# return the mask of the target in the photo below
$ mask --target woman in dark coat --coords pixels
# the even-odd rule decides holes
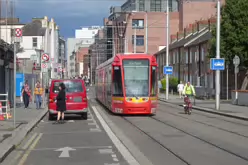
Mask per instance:
[[[59,90],[60,90],[56,98],[57,103],[56,101],[56,103],[58,115],[57,113],[57,122],[56,120],[57,124],[60,120],[60,117],[63,123],[64,121],[64,113],[66,110],[66,98],[65,87],[64,83],[61,83],[59,86]]]

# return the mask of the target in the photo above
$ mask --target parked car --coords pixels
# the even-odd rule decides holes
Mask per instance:
[[[65,114],[77,114],[82,116],[82,118],[87,120],[88,104],[87,95],[87,91],[83,80],[79,79],[53,79],[50,84],[48,104],[49,116],[49,120],[51,120],[55,117],[57,113],[56,108],[56,98],[59,91],[59,85],[60,83],[64,83],[66,87],[66,110]]]

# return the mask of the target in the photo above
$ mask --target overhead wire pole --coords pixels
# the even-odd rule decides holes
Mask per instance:
[[[219,59],[220,57],[220,5],[221,7],[220,2],[220,0],[217,0],[217,24],[216,31],[217,29],[216,50],[216,58]],[[216,110],[219,110],[220,108],[220,70],[216,70],[216,79],[215,81],[216,85],[215,83],[216,89]]]
[[[145,19],[146,23],[145,27],[146,26],[145,28],[146,32],[145,30],[146,35],[145,33],[146,40],[146,44],[145,51],[147,55],[148,51],[148,14],[146,10]]]
[[[167,13],[166,22],[166,66],[169,66],[169,0],[167,0],[166,9]],[[169,96],[169,76],[170,75],[166,74],[166,100],[168,100]]]

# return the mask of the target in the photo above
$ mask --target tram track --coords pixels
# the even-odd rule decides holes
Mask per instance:
[[[199,140],[204,143],[216,148],[234,156],[235,156],[243,160],[248,162],[248,158],[244,157],[245,156],[240,155],[222,147],[215,144],[198,136],[194,135],[193,134],[186,131],[172,124],[157,118],[153,116],[154,117],[148,117],[151,119],[163,125],[165,125],[183,133],[184,134],[185,134]],[[172,154],[183,162],[188,165],[192,165],[190,163],[181,156],[168,147],[163,144],[147,132],[142,129],[142,128],[138,126],[126,117],[122,117],[124,120],[130,124],[143,133],[158,144],[166,150]]]
[[[213,125],[203,122],[190,118],[180,115],[177,115],[177,114],[166,111],[160,108],[159,109],[161,113],[165,113],[178,117],[191,121],[193,121],[193,122],[201,124],[207,126],[223,131],[234,134],[241,137],[248,138],[248,136],[244,135],[234,131],[228,130],[224,128],[223,128]]]
[[[224,116],[220,116],[214,115],[217,117],[211,117],[215,114],[206,114],[206,112],[200,112],[196,110],[193,107],[192,113],[196,114],[197,115],[206,117],[210,119],[216,118],[216,119],[226,122],[234,124],[239,126],[243,126],[248,127],[248,124],[244,124],[239,122],[231,121],[223,118],[227,118]],[[181,106],[175,104],[169,103],[163,101],[159,101],[164,105],[169,106],[169,107],[177,109],[177,110],[182,112],[183,111],[184,113],[183,107],[179,107]],[[159,109],[161,109],[160,107]],[[236,120],[238,120],[237,118]],[[243,122],[242,120],[241,122]]]
[[[137,129],[143,133],[158,144],[163,148],[173,155],[180,160],[185,164],[187,165],[191,165],[190,163],[178,154],[173,151],[168,147],[164,145],[155,138],[145,131],[144,131],[139,127],[129,120],[128,119],[127,117],[122,117],[123,119]]]
[[[197,139],[210,145],[226,152],[242,159],[248,162],[248,158],[245,157],[235,153],[229,150],[215,144],[211,142],[197,136],[185,131],[184,130],[177,127],[172,124],[167,123],[169,122],[163,121],[155,117],[151,117],[152,119],[157,121],[172,128],[173,128],[186,134]]]

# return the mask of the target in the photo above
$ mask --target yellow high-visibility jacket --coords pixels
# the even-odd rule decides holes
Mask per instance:
[[[34,94],[37,95],[42,95],[43,93],[43,88],[38,88],[36,87],[34,91]]]
[[[191,84],[190,86],[186,85],[184,87],[183,94],[190,95],[195,95],[195,90],[193,86]]]

